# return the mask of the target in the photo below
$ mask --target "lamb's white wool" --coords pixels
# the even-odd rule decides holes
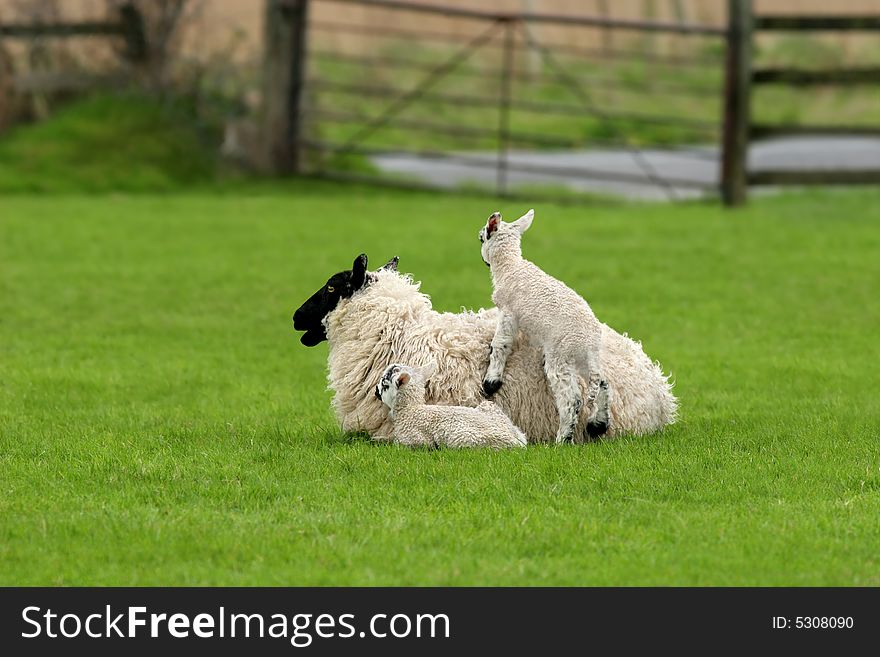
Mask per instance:
[[[430,300],[409,277],[390,270],[371,273],[369,284],[349,298],[342,299],[324,320],[329,343],[328,384],[334,395],[332,405],[343,430],[365,431],[377,439],[391,440],[391,423],[386,406],[374,396],[374,385],[390,362],[404,362],[416,366],[442,363],[442,369],[431,378],[426,389],[426,403],[475,407],[483,401],[481,383],[489,361],[489,344],[496,330],[499,314],[497,309],[443,313],[432,310]],[[650,361],[637,343],[604,325],[599,367],[615,394],[611,402],[611,435],[653,433],[675,420],[676,401],[661,369]],[[506,365],[504,385],[493,400],[534,443],[552,440],[558,425],[554,401],[542,371],[542,352],[529,344],[518,334]],[[586,417],[582,412],[579,430],[583,430]]]
[[[475,408],[460,406],[430,405],[425,403],[425,383],[435,372],[435,368],[414,368],[400,363],[388,366],[376,388],[376,394],[389,409],[393,425],[392,438],[396,443],[412,446],[483,447],[502,448],[527,446],[527,438],[494,403],[485,400]]]
[[[504,369],[518,329],[522,331],[530,343],[542,351],[544,358],[544,370],[557,407],[559,421],[556,442],[573,441],[584,398],[581,393],[578,376],[587,381],[588,432],[591,437],[604,434],[608,426],[608,386],[602,378],[599,365],[603,326],[598,320],[587,302],[573,290],[521,256],[521,237],[533,222],[534,210],[530,211],[513,223],[502,222],[499,212],[493,213],[480,232],[481,252],[484,262],[490,266],[494,291],[492,298],[502,313],[492,344],[490,359],[483,386],[487,395],[494,394],[502,385]]]

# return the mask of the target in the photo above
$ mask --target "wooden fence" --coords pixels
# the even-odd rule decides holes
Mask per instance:
[[[7,39],[29,39],[87,37],[102,37],[120,40],[124,45],[123,55],[129,62],[140,63],[147,59],[148,50],[143,18],[138,9],[132,4],[123,4],[114,19],[99,21],[62,22],[0,23],[0,41]],[[117,83],[124,78],[119,74],[104,76],[55,71],[29,73],[16,79],[15,87],[16,91],[27,93],[80,90],[100,85],[105,82]]]
[[[754,68],[752,58],[755,33],[774,31],[801,32],[834,31],[880,31],[880,15],[876,16],[778,16],[753,14],[752,0],[729,0],[721,190],[725,205],[740,205],[746,201],[749,185],[880,184],[880,169],[798,170],[765,170],[758,172],[749,171],[747,159],[749,143],[758,138],[798,135],[825,135],[829,134],[875,136],[880,135],[880,124],[875,128],[841,125],[775,125],[755,123],[751,117],[751,95],[753,86],[773,84],[802,88],[821,86],[880,85],[880,68],[862,68],[839,70],[807,70],[795,68]]]
[[[680,198],[680,193],[717,194],[717,181],[669,171],[654,165],[643,147],[624,133],[633,126],[661,126],[665,129],[687,129],[711,142],[719,135],[719,117],[687,117],[651,109],[622,111],[602,106],[593,98],[592,84],[611,88],[620,81],[594,76],[586,76],[561,59],[618,61],[675,69],[714,66],[719,70],[722,62],[664,55],[641,48],[593,48],[586,38],[577,47],[539,37],[536,25],[583,32],[592,29],[624,31],[635,34],[659,34],[723,45],[725,28],[697,23],[501,11],[408,0],[320,0],[338,7],[340,19],[348,7],[383,12],[387,19],[380,27],[366,27],[351,20],[313,20],[308,17],[315,0],[268,0],[264,79],[266,160],[274,171],[390,184],[388,177],[335,166],[347,156],[370,158],[391,155],[477,173],[487,185],[485,172],[494,172],[494,187],[499,194],[509,194],[515,179],[563,180],[579,184],[591,181],[646,187],[668,198]],[[590,145],[612,149],[630,159],[628,168],[526,161],[510,154],[515,151],[575,151],[585,143],[581,135],[543,129],[518,129],[510,120],[513,113],[550,117],[587,116],[602,125],[608,135],[589,139]],[[565,96],[558,101],[515,94],[514,85],[528,85],[535,79],[524,62],[534,60],[543,68],[541,80],[554,83]],[[482,121],[442,120],[444,111],[434,116],[407,114],[418,106],[455,107],[485,110]],[[720,89],[683,81],[659,83],[653,92],[683,98],[709,94],[720,97]],[[319,31],[321,36],[354,34],[373,45],[364,55],[358,55],[309,37]],[[362,77],[341,81],[324,77],[306,64],[318,60],[358,67]],[[463,31],[427,29],[399,19],[401,15],[437,17],[467,25]],[[695,160],[695,168],[705,163],[705,140],[699,146],[674,149],[679,160]],[[370,101],[372,113],[345,101],[341,107],[315,101],[329,97]],[[372,139],[385,130],[407,135],[397,140]],[[427,58],[399,52],[416,51],[427,41],[435,47],[424,49]],[[345,131],[331,131],[335,139],[321,135],[323,126],[342,126]],[[464,78],[483,81],[460,88],[456,83]],[[376,69],[384,73],[381,84],[368,77]],[[398,185],[423,186],[413,181],[398,180]],[[398,82],[405,77],[415,78],[416,82]]]
[[[399,117],[401,111],[420,99],[466,107],[498,105],[497,156],[493,159],[451,149],[409,152],[405,144],[388,147],[396,152],[466,166],[497,169],[496,191],[507,194],[508,172],[528,172],[540,175],[636,183],[642,180],[670,191],[669,198],[676,198],[675,188],[707,189],[707,182],[669,176],[653,167],[640,149],[624,139],[615,143],[594,142],[590,146],[613,146],[628,151],[639,166],[636,175],[606,169],[538,166],[509,160],[510,145],[541,148],[580,148],[580,142],[553,136],[510,130],[510,110],[587,113],[614,127],[649,122],[686,123],[707,133],[718,126],[718,120],[703,122],[642,112],[625,115],[595,106],[589,96],[590,81],[575,75],[556,58],[567,50],[536,40],[528,25],[543,24],[598,28],[607,33],[616,30],[715,39],[724,42],[725,63],[693,58],[666,58],[650,53],[580,47],[579,52],[613,59],[627,57],[675,66],[724,66],[724,89],[711,91],[723,101],[720,122],[720,174],[710,187],[729,207],[745,203],[749,185],[824,184],[880,184],[880,170],[748,170],[748,146],[757,138],[797,134],[880,134],[880,126],[875,130],[850,126],[768,125],[751,121],[751,94],[755,85],[786,85],[799,88],[820,85],[871,85],[880,83],[880,68],[821,71],[792,68],[755,68],[752,63],[755,33],[770,31],[880,31],[880,16],[774,16],[753,14],[752,0],[729,0],[727,27],[648,20],[617,20],[602,16],[564,16],[536,13],[507,13],[402,0],[324,0],[344,6],[368,7],[390,11],[388,24],[368,30],[351,23],[320,24],[309,20],[309,0],[267,0],[264,139],[271,168],[277,173],[309,173],[308,153],[377,155],[385,153],[361,142],[386,126],[405,131],[436,132],[476,141],[486,136],[487,128]],[[309,51],[309,33],[320,30],[353,31],[366,39],[394,35],[418,45],[419,39],[460,37],[464,44],[450,59],[427,65],[417,60],[381,52],[358,56],[340,51]],[[501,81],[499,99],[437,92],[435,84],[496,35],[501,35],[496,44],[503,52],[500,70],[488,71],[487,86],[493,76]],[[305,62],[315,55],[390,71],[421,68],[425,75],[418,85],[409,89],[309,78]],[[569,104],[525,102],[511,97],[511,85],[521,73],[511,64],[513,49],[523,47],[539,58],[547,71],[562,81],[579,103]],[[487,24],[487,30],[468,41],[462,36],[399,28],[392,13],[403,12],[459,18]],[[376,116],[305,107],[306,90],[353,94],[360,98],[387,98],[387,107]],[[307,134],[303,117],[310,114],[313,120],[351,123],[356,129],[344,143],[332,143]],[[350,173],[323,168],[318,174],[352,177]],[[692,93],[698,90],[680,88],[675,93]],[[687,155],[686,149],[680,149],[676,157]]]

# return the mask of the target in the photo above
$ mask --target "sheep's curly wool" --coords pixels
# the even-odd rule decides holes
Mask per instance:
[[[374,385],[389,364],[400,361],[417,366],[435,365],[438,369],[426,388],[426,403],[476,407],[482,400],[481,384],[489,359],[489,348],[499,317],[498,309],[444,313],[433,311],[430,300],[409,277],[392,271],[371,272],[369,284],[349,298],[343,299],[324,319],[329,344],[328,373],[329,387],[334,393],[332,405],[343,430],[368,432],[373,438],[391,440],[393,430],[387,407],[374,396]],[[649,433],[660,429],[675,420],[677,403],[667,379],[658,365],[651,362],[636,342],[604,325],[600,361],[603,374],[614,391],[610,435]],[[553,440],[559,420],[555,404],[543,372],[540,351],[527,343],[519,334],[506,365],[504,385],[493,400],[533,443]],[[582,409],[578,430],[583,433],[587,413]],[[581,381],[582,393],[586,394],[586,383]]]
[[[487,447],[498,448],[525,447],[528,439],[510,420],[497,405],[489,401],[482,402],[476,408],[460,406],[430,405],[425,403],[425,391],[426,377],[421,370],[400,364],[392,364],[386,370],[377,388],[377,393],[389,409],[393,424],[392,437],[395,442],[408,446]]]

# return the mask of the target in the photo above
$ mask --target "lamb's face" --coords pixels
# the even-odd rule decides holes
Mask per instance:
[[[489,241],[490,235],[488,231],[488,225],[482,228],[479,233],[479,238],[481,245],[481,257],[484,263],[488,266],[490,266],[489,259]]]
[[[385,369],[381,378],[375,389],[375,396],[379,399],[390,409],[394,412],[395,404],[401,395],[411,403],[419,404],[425,401],[425,391],[430,379],[438,371],[434,362],[426,366],[412,366],[395,363],[390,365]]]
[[[330,277],[326,284],[301,305],[295,312],[293,319],[295,330],[305,331],[300,341],[306,346],[314,346],[327,339],[324,320],[329,313],[335,309],[341,299],[348,298],[368,284],[375,274],[367,271],[367,255],[361,254],[354,261],[352,269],[340,272]],[[399,258],[395,256],[380,269],[396,271]]]
[[[484,263],[489,267],[496,254],[502,251],[521,254],[521,236],[531,225],[535,210],[530,210],[515,222],[509,223],[503,222],[500,211],[493,213],[489,218],[485,226],[480,230],[479,237],[481,244],[481,256]]]
[[[413,374],[412,369],[400,364],[392,364],[386,368],[376,388],[375,394],[389,409],[393,409],[398,392],[401,387],[409,384]]]

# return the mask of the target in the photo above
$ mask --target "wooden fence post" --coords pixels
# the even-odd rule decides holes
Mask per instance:
[[[602,52],[605,57],[610,57],[613,49],[613,30],[607,27],[602,27],[601,32]],[[610,14],[608,0],[598,0],[598,5],[599,13],[602,18],[607,20],[610,19]]]
[[[728,206],[742,205],[746,201],[748,189],[747,170],[747,158],[749,141],[752,37],[752,0],[728,0],[728,26],[727,35],[721,176],[721,191],[724,204]]]
[[[138,8],[132,3],[127,3],[121,6],[119,13],[123,35],[126,45],[125,56],[130,62],[141,63],[145,62],[148,56],[148,44],[142,15]]]
[[[305,76],[306,30],[308,0],[267,0],[266,6],[264,78],[263,102],[264,108],[262,137],[265,162],[273,173],[299,173],[303,165],[300,146],[302,125],[301,109]]]

